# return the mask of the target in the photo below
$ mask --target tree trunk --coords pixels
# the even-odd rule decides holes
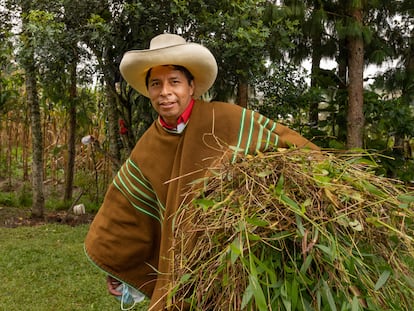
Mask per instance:
[[[43,141],[41,128],[41,117],[39,104],[37,91],[36,72],[32,65],[28,65],[25,69],[26,71],[25,78],[27,98],[27,102],[30,108],[31,122],[33,158],[32,163],[32,175],[33,197],[31,216],[37,218],[43,217],[45,197],[44,196],[44,190],[43,183],[44,179],[43,172]]]
[[[364,125],[363,102],[363,79],[364,57],[364,45],[362,36],[354,36],[348,38],[348,72],[349,76],[348,95],[347,129],[347,148],[363,148],[363,131]],[[354,22],[358,24],[362,27],[362,8],[354,8],[351,12]]]
[[[334,115],[332,125],[332,132],[334,136],[336,136],[339,141],[347,141],[346,116],[341,112],[346,111],[348,103],[348,98],[347,100],[348,92],[347,88],[349,81],[349,77],[347,76],[348,70],[348,63],[349,59],[348,54],[348,45],[346,39],[340,39],[338,42],[338,54],[336,58],[338,65],[338,76],[339,80],[338,89],[335,95],[336,106],[332,108],[334,108]]]
[[[320,79],[319,75],[320,73],[320,63],[322,58],[321,51],[321,37],[322,29],[312,29],[311,34],[311,42],[312,46],[311,59],[312,64],[311,71],[311,87],[320,87],[319,83]],[[319,101],[315,101],[310,103],[309,112],[309,121],[312,126],[317,127],[319,122]],[[316,19],[316,13],[321,9],[321,5],[320,1],[313,1],[313,16],[312,20]],[[312,22],[316,25],[316,20]],[[322,21],[318,21],[319,26]]]
[[[26,52],[22,58],[22,66],[25,71],[25,79],[27,103],[30,110],[31,127],[32,137],[32,203],[31,216],[35,218],[39,218],[43,217],[45,200],[44,195],[44,178],[43,169],[44,165],[43,158],[43,144],[40,107],[38,98],[37,83],[36,79],[37,75],[37,70],[35,65],[33,48],[31,44],[31,33],[27,29],[27,19],[23,17],[22,25],[24,36],[22,36],[23,40],[24,48]],[[30,3],[23,1],[21,5],[23,16],[30,11]]]
[[[312,56],[311,79],[311,87],[315,87],[319,86],[317,80],[318,82],[318,77],[320,70],[321,55],[320,51],[321,47],[321,38],[320,33],[314,33],[312,36]],[[317,127],[319,120],[319,102],[318,101],[314,102],[311,102],[309,109],[309,121],[313,126]]]
[[[340,81],[339,86],[340,89],[346,89],[346,87],[348,83],[347,70],[349,57],[348,56],[347,46],[348,48],[347,40],[343,39],[339,39],[339,45],[338,49],[339,49],[338,55],[336,60],[338,64],[338,76]]]
[[[237,104],[242,107],[247,108],[248,102],[248,83],[243,81],[239,80],[237,96]]]
[[[23,168],[22,166],[23,172],[23,181],[28,181],[29,179],[29,163],[30,149],[29,151],[30,145],[30,140],[29,135],[30,137],[30,133],[29,126],[30,128],[29,121],[29,116],[28,118],[29,113],[25,113],[23,131],[23,141],[22,154]]]
[[[409,40],[409,45],[407,50],[405,54],[404,64],[405,68],[404,78],[402,90],[402,97],[406,105],[410,105],[414,99],[413,88],[414,90],[414,27],[411,31],[411,36]]]
[[[76,86],[77,78],[76,67],[77,65],[76,56],[70,65],[70,88],[69,92],[70,96],[69,101],[70,101],[69,114],[69,126],[68,149],[68,162],[67,162],[65,186],[64,201],[67,202],[72,201],[73,189],[74,174],[76,151],[76,112],[77,90]]]

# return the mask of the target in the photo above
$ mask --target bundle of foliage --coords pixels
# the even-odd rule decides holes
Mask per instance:
[[[244,159],[238,163],[214,169],[211,175],[196,192],[196,199],[177,213],[175,233],[174,288],[169,294],[171,301],[179,301],[183,297],[193,310],[414,310],[414,223],[414,191],[395,180],[377,176],[373,173],[375,162],[370,160],[370,155],[338,154],[289,149],[267,153]]]

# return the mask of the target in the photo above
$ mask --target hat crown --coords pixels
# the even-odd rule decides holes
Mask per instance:
[[[186,40],[180,36],[179,35],[171,34],[162,34],[153,38],[150,43],[150,50],[152,50],[164,48],[172,46],[186,44]]]

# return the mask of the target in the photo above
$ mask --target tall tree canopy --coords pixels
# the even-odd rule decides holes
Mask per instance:
[[[25,109],[38,101],[39,120],[34,110],[31,115],[34,153],[37,145],[43,148],[43,143],[35,137],[48,138],[51,131],[41,133],[54,114],[64,114],[66,146],[56,146],[55,152],[64,152],[66,185],[65,200],[71,201],[80,138],[91,133],[95,134],[101,149],[108,153],[114,173],[136,142],[155,117],[148,99],[139,95],[123,81],[118,69],[123,53],[132,49],[147,49],[151,37],[164,32],[180,33],[186,39],[206,45],[217,58],[219,69],[217,81],[206,98],[232,102],[251,107],[288,124],[310,138],[314,137],[324,147],[370,148],[400,156],[405,164],[410,163],[413,132],[412,122],[413,118],[413,10],[411,1],[381,1],[375,0],[343,1],[315,0],[303,1],[289,0],[281,1],[259,0],[227,1],[187,0],[161,1],[139,0],[66,0],[52,1],[2,0],[0,39],[0,108],[4,113],[19,105]],[[370,65],[392,64],[383,74],[379,73],[367,80],[365,69]],[[311,72],[306,76],[300,68],[304,62],[311,62]],[[336,68],[327,70],[323,65],[327,59],[336,63]],[[19,99],[25,84],[27,101]],[[47,165],[48,157],[43,156],[47,163],[37,162],[40,167]]]

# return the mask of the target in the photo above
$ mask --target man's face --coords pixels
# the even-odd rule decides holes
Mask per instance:
[[[184,111],[190,102],[194,91],[194,82],[189,83],[185,75],[180,71],[175,69],[171,66],[158,66],[152,68],[148,81],[148,89],[149,97],[153,107],[168,125],[175,126],[178,118]]]

